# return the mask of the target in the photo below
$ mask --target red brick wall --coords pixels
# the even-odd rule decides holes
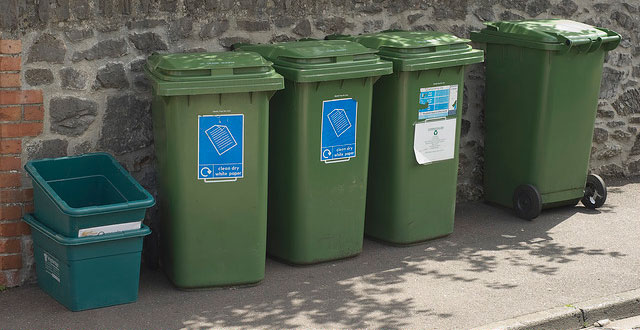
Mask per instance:
[[[22,166],[22,158],[23,138],[38,136],[43,131],[43,117],[44,113],[42,92],[38,90],[23,90],[20,77],[22,59],[21,54],[22,49],[21,42],[16,40],[0,40],[0,286],[17,286],[29,275],[23,261],[33,253],[28,235],[30,235],[29,226],[20,220],[23,213],[32,211],[32,189],[23,187],[24,176]]]

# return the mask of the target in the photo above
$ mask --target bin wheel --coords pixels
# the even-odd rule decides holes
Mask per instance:
[[[155,270],[159,268],[159,241],[158,234],[156,230],[152,230],[152,232],[143,239],[143,258],[145,266],[150,269]]]
[[[593,174],[589,174],[587,177],[586,183],[584,191],[584,196],[581,201],[583,205],[587,208],[591,209],[595,209],[601,207],[605,203],[607,196],[607,189],[606,185],[604,181],[600,176]]]
[[[517,216],[523,219],[532,220],[540,215],[542,208],[542,198],[538,190],[535,186],[528,184],[521,185],[516,188],[513,195],[513,207]]]

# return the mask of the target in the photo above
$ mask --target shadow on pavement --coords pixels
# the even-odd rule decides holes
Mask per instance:
[[[403,283],[407,274],[413,274],[456,282],[479,282],[487,288],[498,290],[514,289],[518,284],[484,280],[477,277],[440,271],[435,263],[454,261],[466,263],[465,270],[474,273],[493,272],[499,263],[507,262],[513,267],[525,267],[531,272],[553,276],[561,265],[572,262],[577,255],[606,255],[616,258],[624,257],[622,253],[578,246],[567,246],[554,242],[548,233],[550,229],[577,213],[592,214],[615,212],[614,207],[607,205],[599,210],[590,210],[581,206],[559,208],[546,212],[537,220],[529,222],[515,217],[509,210],[478,203],[468,203],[457,206],[455,233],[448,237],[409,247],[394,247],[367,240],[362,254],[357,258],[326,264],[297,268],[268,261],[267,277],[285,276],[289,273],[298,273],[290,278],[307,278],[303,283],[285,280],[267,290],[276,290],[278,294],[271,293],[254,301],[242,299],[242,303],[227,305],[211,315],[200,315],[183,323],[186,329],[202,329],[210,327],[252,327],[268,325],[272,328],[299,328],[302,320],[331,327],[337,325],[350,328],[366,328],[368,324],[381,324],[383,329],[397,329],[409,326],[403,316],[417,313],[427,316],[434,315],[441,318],[451,318],[453,314],[441,314],[429,309],[422,309],[410,298],[399,300],[385,300],[399,289],[393,285]],[[488,254],[498,251],[522,251],[527,257],[514,253],[500,260]],[[621,188],[610,189],[611,194],[621,193]],[[358,281],[349,280],[358,277]]]
[[[140,298],[136,304],[119,306],[78,313],[69,312],[35,287],[20,288],[0,294],[0,323],[13,328],[68,327],[72,325],[82,328],[175,328],[198,329],[229,327],[236,328],[299,328],[309,324],[315,324],[327,328],[366,328],[376,323],[377,328],[398,329],[410,326],[408,315],[419,314],[422,320],[430,317],[451,318],[457,315],[437,312],[437,307],[418,302],[413,293],[403,295],[399,293],[407,281],[434,279],[462,283],[473,282],[489,289],[504,292],[518,287],[518,283],[502,277],[489,280],[479,274],[495,272],[498,266],[506,264],[548,277],[551,281],[561,265],[575,261],[575,257],[605,255],[615,258],[625,257],[623,253],[580,246],[567,246],[554,241],[549,232],[554,227],[576,214],[616,213],[615,207],[609,204],[597,211],[588,210],[580,206],[560,208],[545,212],[535,221],[525,221],[513,216],[509,210],[478,203],[466,203],[458,205],[454,233],[448,237],[408,247],[393,247],[365,239],[363,253],[355,258],[312,266],[294,267],[271,260],[267,260],[266,279],[260,285],[248,288],[230,288],[189,292],[175,290],[161,272],[143,269],[141,281]],[[22,323],[13,316],[22,314],[29,309],[29,314],[43,316],[36,322]],[[458,262],[451,272],[440,263]],[[608,192],[613,195],[622,193],[623,189],[613,186]],[[415,295],[436,294],[426,287]],[[101,323],[105,318],[110,320],[108,324]]]

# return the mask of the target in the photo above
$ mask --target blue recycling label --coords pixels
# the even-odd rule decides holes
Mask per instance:
[[[198,116],[198,180],[204,180],[205,182],[228,181],[234,181],[243,177],[244,137],[244,114],[231,114],[229,115],[204,115]]]
[[[357,112],[357,101],[351,98],[339,99],[324,101],[322,111],[321,142],[321,161],[325,162],[342,161],[346,161],[356,156],[356,134]]]
[[[444,117],[451,116],[455,116],[457,112],[457,107],[458,85],[449,85],[445,86],[440,86],[420,89],[419,102],[421,109],[419,109],[418,118],[420,120]]]

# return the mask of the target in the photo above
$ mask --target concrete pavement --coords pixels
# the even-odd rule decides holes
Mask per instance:
[[[535,221],[529,222],[514,217],[510,211],[479,203],[464,203],[457,207],[455,232],[449,237],[410,247],[393,247],[366,240],[362,254],[356,258],[306,267],[293,267],[271,260],[267,261],[265,281],[254,287],[185,292],[174,289],[160,272],[143,269],[138,303],[75,313],[68,311],[33,285],[0,292],[0,329],[70,328],[119,328],[156,329],[253,328],[264,329],[287,328],[468,329],[515,317],[640,288],[640,250],[637,245],[640,234],[640,179],[632,182],[610,182],[608,203],[596,212],[579,206],[546,211]]]
[[[606,320],[602,321],[596,326],[586,328],[586,330],[640,330],[640,316],[632,317],[614,321]]]
[[[496,322],[472,329],[473,330],[573,330],[583,329],[591,324],[603,325],[611,320],[618,320],[627,318],[633,316],[640,315],[640,289],[636,289],[604,297],[601,297],[557,307]]]

